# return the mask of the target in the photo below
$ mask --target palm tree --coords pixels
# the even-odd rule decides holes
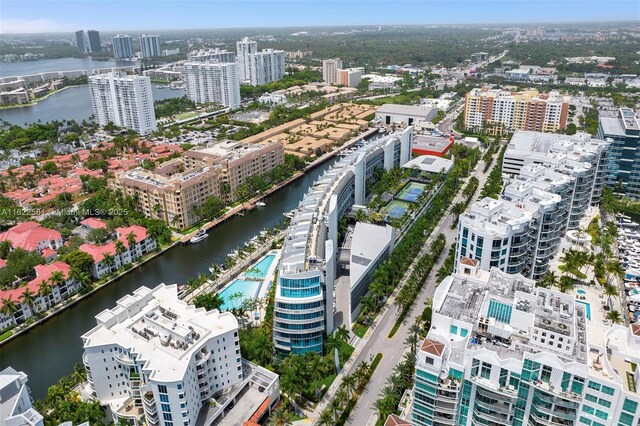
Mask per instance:
[[[69,274],[69,278],[77,282],[83,288],[89,288],[91,284],[91,278],[89,274],[77,268],[71,267]]]
[[[608,312],[606,316],[607,321],[608,319],[613,324],[619,324],[623,322],[623,320],[621,314],[617,310],[613,310],[609,312]]]
[[[574,282],[573,278],[572,278],[567,275],[562,275],[559,281],[559,288],[561,292],[565,293],[572,289],[573,289],[574,283]]]
[[[35,298],[35,294],[27,287],[23,290],[22,297],[22,303],[27,305],[30,309],[32,312],[32,314],[35,314],[34,308]]]
[[[550,288],[558,284],[558,278],[556,275],[554,271],[549,271],[539,280],[537,284],[539,287],[546,288]]]
[[[4,314],[5,316],[13,318],[14,323],[15,321],[14,314],[19,311],[20,307],[13,300],[11,294],[8,298],[4,298],[0,299],[0,313]]]
[[[114,257],[110,254],[108,253],[104,253],[102,261],[109,271],[110,272],[112,267],[115,265],[115,261]]]
[[[64,274],[60,271],[53,271],[49,279],[49,283],[54,287],[56,286],[58,287],[62,286],[65,282]]]
[[[348,331],[344,325],[336,329],[334,333],[337,340],[340,342],[348,343],[350,335],[349,329]]]
[[[451,209],[451,213],[455,215],[454,222],[458,219],[461,214],[465,212],[466,207],[464,203],[460,202],[454,204]]]
[[[115,253],[119,255],[125,252],[126,250],[126,248],[124,244],[121,240],[116,240],[114,244],[115,246]]]
[[[334,420],[333,415],[331,411],[327,409],[324,409],[324,410],[320,412],[319,417],[317,423],[317,425],[322,426],[330,426],[334,425]]]
[[[613,260],[606,263],[606,270],[608,274],[607,282],[610,284],[610,281],[612,276],[616,278],[620,281],[624,279],[625,274],[625,270],[621,263],[617,260]]]
[[[618,290],[615,286],[611,285],[605,285],[604,288],[604,292],[608,297],[608,305],[612,307],[611,301],[611,297],[613,296],[617,296],[618,294]]]
[[[82,364],[77,364],[74,366],[74,370],[71,376],[71,379],[77,384],[81,383],[87,380],[87,374],[86,370]]]
[[[129,247],[133,247],[136,243],[136,237],[134,233],[132,232],[130,232],[126,237],[127,243]]]
[[[51,290],[50,282],[46,281],[42,281],[39,285],[38,292],[38,296],[40,296],[44,298],[52,293],[52,288]]]
[[[357,380],[355,376],[353,375],[347,375],[343,377],[341,386],[343,387],[347,394],[347,398],[350,399],[353,397],[354,392],[357,388]]]

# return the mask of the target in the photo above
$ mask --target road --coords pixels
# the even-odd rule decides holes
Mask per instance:
[[[383,356],[371,379],[367,388],[354,408],[346,424],[354,425],[375,424],[376,415],[373,405],[381,390],[385,386],[387,377],[391,374],[394,368],[402,359],[404,351],[404,341],[408,333],[408,329],[422,312],[426,300],[433,296],[436,287],[435,282],[435,275],[444,262],[449,246],[455,241],[456,231],[450,229],[454,219],[452,213],[448,212],[438,224],[424,245],[422,251],[415,257],[418,259],[429,250],[432,243],[440,232],[447,237],[447,242],[440,258],[433,268],[426,282],[405,320],[392,338],[387,337],[393,327],[398,315],[398,308],[392,303],[395,297],[393,294],[361,342],[359,338],[353,343],[356,348],[352,356],[323,399],[318,405],[312,416],[314,420],[326,406],[339,386],[342,376],[353,373],[361,361],[369,362],[380,352]],[[484,164],[481,160],[471,174],[479,179],[479,187],[474,200],[478,198],[479,193],[487,178],[488,173],[482,173]],[[450,204],[452,206],[463,199],[461,190],[458,195]],[[413,263],[405,275],[405,279],[409,276],[416,262]]]

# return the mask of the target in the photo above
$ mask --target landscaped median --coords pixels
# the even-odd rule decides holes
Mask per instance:
[[[320,414],[316,424],[321,426],[340,425],[344,425],[348,419],[351,412],[357,403],[361,395],[364,391],[370,379],[383,356],[381,353],[378,353],[371,364],[367,364],[364,360],[359,364],[354,374],[344,376],[339,389],[334,398],[324,410]]]

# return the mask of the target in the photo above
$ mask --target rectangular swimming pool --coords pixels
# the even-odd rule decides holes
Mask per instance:
[[[218,294],[223,299],[223,303],[220,310],[223,311],[241,307],[244,300],[256,298],[259,289],[261,285],[261,281],[236,279],[228,286]]]
[[[275,254],[268,254],[262,258],[259,262],[253,265],[245,273],[245,277],[251,279],[263,280],[266,277],[267,273],[275,258]]]
[[[577,303],[584,305],[586,309],[586,315],[588,320],[591,320],[591,313],[590,304],[585,302],[579,301],[576,300],[576,304]]]

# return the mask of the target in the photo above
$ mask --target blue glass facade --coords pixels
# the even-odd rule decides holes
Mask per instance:
[[[320,275],[315,276],[297,278],[283,277],[279,279],[280,298],[287,298],[286,302],[281,299],[276,302],[274,312],[274,339],[276,347],[281,352],[297,354],[303,354],[309,352],[322,352],[324,325],[324,300],[309,301],[310,298],[322,298],[322,284]],[[295,299],[300,299],[300,303],[296,303]]]

